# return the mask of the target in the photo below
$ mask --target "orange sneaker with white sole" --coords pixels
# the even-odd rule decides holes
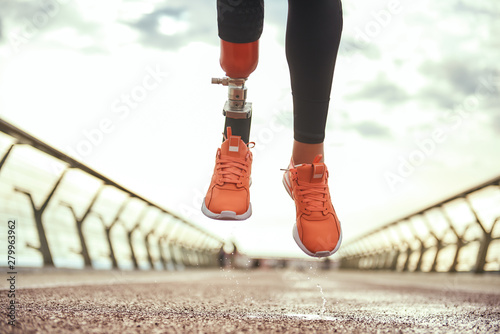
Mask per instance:
[[[208,218],[223,220],[243,220],[249,218],[252,214],[249,189],[251,181],[251,167],[253,156],[248,145],[244,143],[239,136],[233,136],[230,128],[228,126],[226,139],[217,151],[216,159],[216,163],[210,185],[202,205],[202,211]]]
[[[291,160],[289,168],[285,170],[283,181],[284,186],[289,194],[295,202],[296,208],[296,223],[293,229],[293,237],[297,244],[307,255],[315,257],[324,257],[332,255],[339,249],[342,239],[341,226],[332,204],[328,186],[328,171],[326,165],[321,162],[322,155],[317,155],[312,164],[306,164],[294,165]]]

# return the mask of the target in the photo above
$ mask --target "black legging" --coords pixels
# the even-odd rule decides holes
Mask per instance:
[[[343,25],[341,4],[340,0],[288,0],[288,17],[286,35],[286,54],[290,72],[294,111],[294,139],[303,143],[320,143],[324,141],[326,123],[334,69]],[[217,0],[219,37],[226,41],[234,43],[248,43],[258,40],[262,32],[264,9],[263,0]]]

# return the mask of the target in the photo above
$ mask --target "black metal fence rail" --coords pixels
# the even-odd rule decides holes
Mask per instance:
[[[223,243],[223,240],[164,208],[144,198],[14,126],[0,119],[0,216],[1,220],[16,219],[18,239],[17,249],[18,263],[22,266],[42,266],[117,268],[145,268],[168,269],[190,266],[217,266],[217,253]],[[7,232],[6,227],[0,234]]]
[[[340,254],[340,267],[352,269],[373,269],[405,271],[446,272],[469,271],[480,273],[487,271],[500,271],[500,176],[472,188],[367,233],[343,245]]]

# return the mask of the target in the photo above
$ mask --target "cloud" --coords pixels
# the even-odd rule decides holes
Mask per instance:
[[[449,88],[462,95],[466,96],[475,92],[478,80],[486,77],[491,73],[493,73],[497,70],[493,67],[479,67],[471,59],[457,58],[451,58],[444,62],[425,62],[420,66],[420,71],[431,83],[433,82],[440,81],[446,84]]]
[[[445,108],[450,108],[463,102],[468,96],[476,94],[480,82],[491,76],[492,73],[498,73],[498,44],[494,42],[500,31],[500,26],[497,19],[500,8],[499,2],[463,0],[451,0],[439,4],[439,22],[436,23],[432,37],[427,36],[424,44],[419,51],[424,55],[428,54],[433,56],[424,58],[417,70],[425,80],[424,85],[416,95],[419,101],[427,105],[434,105]],[[432,17],[426,17],[422,23],[430,26]]]
[[[363,121],[353,124],[352,128],[362,135],[364,137],[391,137],[391,130],[387,127],[376,122],[367,120],[368,121]]]
[[[498,71],[493,64],[478,64],[471,59],[463,58],[451,58],[447,61],[439,62],[424,62],[419,69],[426,79],[426,83],[414,97],[424,106],[435,106],[447,109],[451,109],[461,104],[467,99],[474,96],[484,102],[493,98],[492,91],[496,89],[492,80],[498,76]]]
[[[494,130],[496,134],[500,135],[500,113],[493,118],[493,120],[492,125]]]
[[[345,55],[356,54],[365,57],[356,59],[356,67],[351,69],[348,85],[357,88],[343,98],[350,103],[363,103],[376,101],[382,113],[388,115],[394,112],[396,106],[400,114],[410,110],[420,110],[419,114],[412,114],[415,122],[423,126],[424,122],[432,122],[447,114],[447,110],[460,108],[477,98],[480,104],[474,108],[475,120],[483,119],[487,127],[493,126],[497,130],[498,121],[493,110],[498,110],[500,104],[499,87],[495,91],[483,85],[485,81],[491,82],[493,77],[500,77],[498,62],[498,45],[496,36],[500,33],[500,23],[492,13],[500,13],[500,3],[483,1],[461,0],[447,0],[436,4],[429,3],[429,8],[424,9],[416,7],[402,14],[403,22],[400,27],[396,21],[383,32],[387,34],[364,45],[374,50],[358,48],[357,40],[351,35],[344,34],[340,53]],[[412,35],[394,34],[396,30],[410,32],[420,28],[422,32],[411,51],[399,54],[400,49]],[[351,83],[359,79],[358,88]]]
[[[194,41],[200,41],[207,42],[211,44],[218,44],[215,4],[211,2],[201,1],[191,1],[177,6],[171,4],[167,6],[157,8],[151,13],[145,15],[138,20],[125,23],[138,31],[141,44],[154,48],[167,49],[175,49]],[[171,27],[165,27],[165,23]],[[170,29],[171,34],[166,30]]]
[[[26,31],[30,31],[29,43],[43,38],[44,46],[59,46],[67,47],[66,40],[54,38],[62,29],[71,30],[73,34],[71,39],[80,38],[86,38],[92,42],[79,50],[82,52],[107,52],[115,45],[134,43],[139,43],[146,47],[165,50],[175,50],[194,41],[201,41],[213,44],[218,44],[215,3],[200,0],[187,2],[171,1],[168,5],[162,4],[148,12],[132,14],[130,5],[138,4],[139,1],[125,2],[120,0],[117,4],[91,3],[72,1],[59,4],[56,0],[48,0],[43,3],[50,3],[53,7],[48,7],[38,2],[7,2],[3,4],[0,19],[3,24],[3,40],[8,42],[7,35],[22,35]],[[42,24],[36,25],[35,30],[31,26],[38,14],[45,15],[49,19]],[[135,33],[127,32],[126,28]]]
[[[372,43],[362,42],[357,38],[351,35],[344,33],[341,39],[341,43],[339,49],[339,55],[350,58],[357,55],[361,55],[369,59],[381,59],[381,51],[376,45]]]
[[[493,1],[480,1],[462,0],[460,1],[456,1],[453,7],[459,14],[478,14],[484,16],[489,17],[493,20],[498,20],[498,13],[500,9],[500,3]]]
[[[43,2],[7,2],[0,15],[0,19],[4,22],[3,42],[7,43],[16,51],[20,49],[22,50],[26,45],[34,43],[40,43],[39,46],[47,49],[53,47],[60,47],[65,48],[74,46],[74,40],[86,39],[85,46],[80,46],[80,51],[84,52],[87,49],[93,52],[98,51],[102,52],[107,50],[107,44],[108,40],[102,38],[103,32],[107,27],[100,22],[83,17],[80,7],[76,1],[67,1],[47,0]]]
[[[394,105],[399,104],[405,102],[408,98],[408,94],[401,87],[398,83],[389,80],[385,74],[380,73],[376,78],[368,82],[357,92],[346,96],[346,99],[355,100],[375,100],[387,105]]]

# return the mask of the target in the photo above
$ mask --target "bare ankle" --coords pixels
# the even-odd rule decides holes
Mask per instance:
[[[315,157],[319,154],[324,155],[324,147],[323,143],[313,144],[302,143],[295,140],[294,139],[292,155],[292,159],[294,164],[312,163]]]

